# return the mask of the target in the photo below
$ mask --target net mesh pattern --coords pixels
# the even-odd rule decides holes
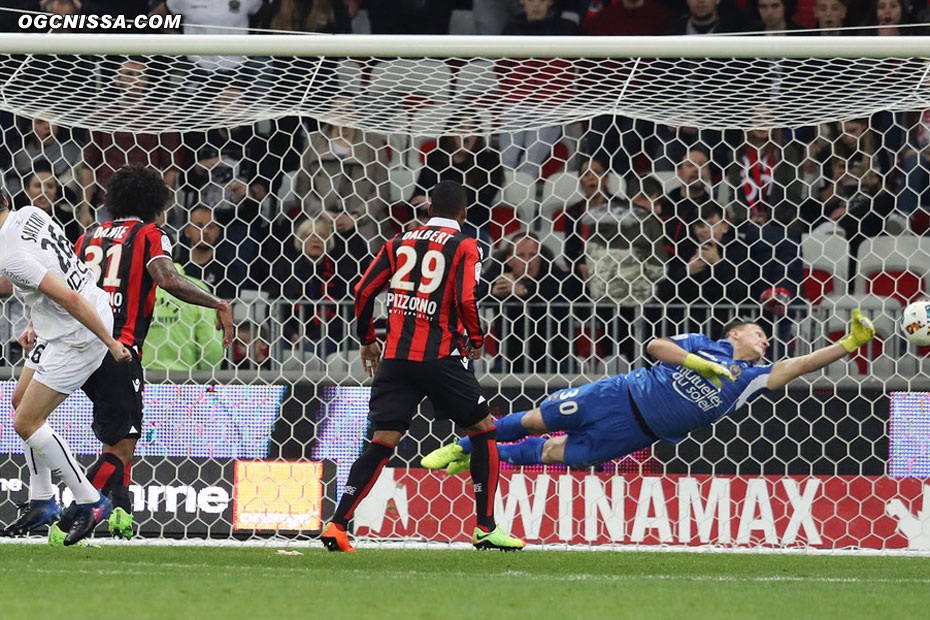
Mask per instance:
[[[103,205],[107,180],[123,164],[145,164],[162,172],[175,195],[165,223],[179,267],[234,306],[237,341],[225,352],[213,327],[215,314],[159,295],[143,359],[150,384],[132,491],[139,533],[149,537],[257,537],[314,533],[330,512],[366,433],[368,388],[353,330],[352,289],[376,251],[393,235],[424,223],[427,193],[440,178],[465,183],[471,204],[466,229],[484,248],[481,313],[490,333],[484,357],[474,365],[495,416],[530,409],[550,392],[649,365],[645,344],[654,337],[697,331],[716,338],[732,317],[758,317],[773,339],[769,360],[804,354],[841,337],[854,307],[873,319],[879,337],[858,353],[760,400],[676,445],[663,444],[587,469],[504,466],[497,520],[531,542],[561,544],[711,544],[720,546],[929,549],[923,480],[927,476],[926,351],[907,344],[895,326],[903,305],[926,296],[930,263],[926,59],[711,59],[231,58],[229,72],[205,71],[194,59],[158,56],[28,56],[0,56],[4,184],[16,205],[33,204],[52,211],[73,241],[91,223],[109,218]],[[420,458],[457,436],[451,423],[434,420],[428,402],[355,519],[355,533],[373,540],[464,541],[470,537],[472,503],[467,477],[420,470]],[[88,463],[100,447],[90,429],[90,404],[77,392],[50,419]],[[0,478],[12,497],[24,498],[25,465],[8,417],[0,429]],[[14,341],[25,323],[22,304],[5,288],[1,329],[5,365],[20,367],[24,354]],[[379,305],[376,327],[383,334],[385,312]],[[13,382],[0,385],[9,400]]]

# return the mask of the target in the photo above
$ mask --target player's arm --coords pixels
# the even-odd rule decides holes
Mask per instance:
[[[861,316],[861,310],[857,309],[853,311],[848,334],[837,342],[802,356],[782,360],[774,364],[768,378],[767,388],[772,390],[781,388],[791,381],[805,374],[819,370],[855,351],[874,337],[875,329],[870,320]]]
[[[223,346],[227,347],[232,341],[234,334],[234,329],[230,304],[200,288],[177,271],[172,261],[167,255],[157,260],[151,260],[146,268],[157,285],[168,293],[182,301],[204,307],[217,310],[217,329],[222,329],[224,333]]]
[[[127,362],[131,360],[131,353],[111,335],[110,331],[105,325],[96,311],[84,297],[67,286],[52,273],[46,273],[39,284],[39,291],[57,303],[101,340],[108,348],[115,359],[120,362]]]
[[[354,290],[354,296],[357,336],[360,342],[360,353],[363,364],[369,375],[373,376],[377,370],[381,354],[381,348],[376,338],[373,317],[375,298],[385,287],[393,271],[390,254],[394,239],[392,239],[382,246],[382,247]]]
[[[647,345],[647,352],[661,361],[672,365],[683,366],[695,371],[718,387],[722,387],[722,378],[732,382],[736,379],[726,366],[701,357],[684,349],[669,338],[657,338],[650,341]]]
[[[463,244],[465,251],[462,260],[462,268],[456,271],[456,298],[458,302],[460,315],[469,336],[469,346],[465,353],[468,358],[474,360],[480,358],[484,341],[484,337],[479,315],[477,303],[477,289],[480,276],[480,255],[477,248],[477,242]]]

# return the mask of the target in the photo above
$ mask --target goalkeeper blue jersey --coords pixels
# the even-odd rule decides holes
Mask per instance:
[[[727,340],[714,341],[701,334],[683,334],[670,338],[678,345],[687,351],[726,366],[737,379],[733,382],[722,379],[723,386],[719,389],[696,371],[662,362],[649,369],[636,370],[627,376],[630,393],[650,429],[661,439],[674,443],[680,442],[689,432],[709,425],[768,391],[766,386],[772,364],[756,364],[743,360],[733,360],[733,345]]]

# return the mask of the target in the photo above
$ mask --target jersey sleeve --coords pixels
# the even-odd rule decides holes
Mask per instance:
[[[674,343],[690,353],[695,353],[703,347],[715,344],[712,340],[703,334],[693,333],[686,333],[669,337]]]
[[[736,408],[754,400],[759,397],[770,392],[767,386],[768,379],[773,366],[770,364],[762,364],[749,367],[744,370],[739,378],[741,390],[736,403]]]
[[[10,255],[0,271],[10,280],[14,283],[20,286],[33,289],[38,289],[42,280],[48,272],[48,269],[44,266],[33,256],[25,252],[17,252]]]
[[[172,259],[172,244],[170,239],[166,233],[157,227],[154,226],[145,232],[146,241],[145,258],[145,262],[146,268],[152,261],[163,258]]]
[[[479,316],[476,291],[481,273],[481,254],[476,241],[470,240],[464,244],[464,254],[462,258],[462,268],[461,278],[457,280],[456,298],[458,302],[460,315],[467,331],[471,345],[475,348],[482,348],[484,341],[484,336]]]

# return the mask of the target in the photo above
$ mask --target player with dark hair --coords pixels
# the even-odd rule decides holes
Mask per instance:
[[[129,364],[116,364],[106,359],[84,385],[83,389],[94,405],[93,431],[103,445],[100,456],[87,472],[94,486],[112,499],[114,509],[109,518],[110,533],[127,538],[132,536],[132,510],[128,487],[135,445],[141,433],[143,413],[143,375],[141,363],[141,350],[151,322],[157,286],[183,301],[216,310],[218,319],[217,328],[224,330],[224,348],[233,340],[233,327],[230,305],[195,285],[176,270],[171,255],[172,246],[169,237],[155,223],[167,207],[171,194],[162,176],[152,169],[139,166],[125,166],[116,172],[108,184],[106,205],[114,219],[89,230],[78,239],[76,246],[78,256],[90,270],[97,283],[108,295],[114,318],[112,335],[130,350],[132,358]],[[51,527],[49,541],[54,547],[60,544],[71,525],[70,512],[66,510],[60,523]],[[19,340],[28,351],[35,344],[35,335],[30,325]]]
[[[473,373],[467,367],[468,359],[479,359],[485,338],[479,319],[475,291],[480,275],[480,253],[476,240],[460,232],[466,219],[467,195],[461,184],[443,180],[430,192],[430,220],[422,227],[396,235],[384,245],[355,289],[357,332],[361,345],[361,358],[366,369],[373,378],[369,415],[374,431],[373,438],[353,465],[334,517],[321,534],[321,541],[331,551],[354,552],[345,530],[357,507],[371,489],[404,433],[424,396],[431,400],[436,418],[449,419],[463,427],[470,437],[472,458],[469,465],[474,485],[477,521],[471,542],[478,549],[521,550],[525,543],[506,534],[494,521],[494,501],[499,474],[496,434],[486,400]],[[387,287],[388,331],[383,362],[381,344],[377,341],[372,318],[375,296]]]
[[[4,536],[25,534],[58,519],[62,511],[54,496],[51,471],[57,471],[76,500],[69,509],[72,516],[69,532],[61,535],[62,543],[69,546],[81,542],[112,509],[111,501],[95,488],[75,459],[66,441],[47,422],[48,416],[108,358],[113,368],[124,367],[132,356],[126,347],[111,335],[113,316],[105,293],[95,285],[91,273],[76,256],[61,227],[44,211],[34,206],[25,206],[12,213],[4,196],[0,204],[0,274],[9,279],[23,298],[31,319],[29,331],[35,348],[28,357],[13,394],[12,403],[15,410],[13,428],[23,441],[29,477],[29,500],[16,520],[3,529]]]
[[[622,457],[662,440],[674,443],[682,441],[689,432],[706,427],[768,391],[779,389],[800,376],[820,369],[854,352],[875,336],[874,326],[858,310],[853,311],[849,334],[837,342],[807,354],[770,364],[760,363],[770,343],[762,328],[753,321],[733,321],[724,329],[725,338],[715,342],[702,334],[686,334],[649,341],[647,351],[661,362],[653,367],[611,377],[579,387],[557,391],[544,400],[538,408],[505,416],[495,422],[499,442],[517,442],[499,446],[500,458],[513,465],[526,465],[563,463],[576,467],[590,466]],[[422,459],[422,466],[433,469],[445,467],[449,474],[467,471],[473,446],[467,437],[457,442],[435,450]],[[526,436],[544,434],[564,430],[564,435],[547,438]]]

